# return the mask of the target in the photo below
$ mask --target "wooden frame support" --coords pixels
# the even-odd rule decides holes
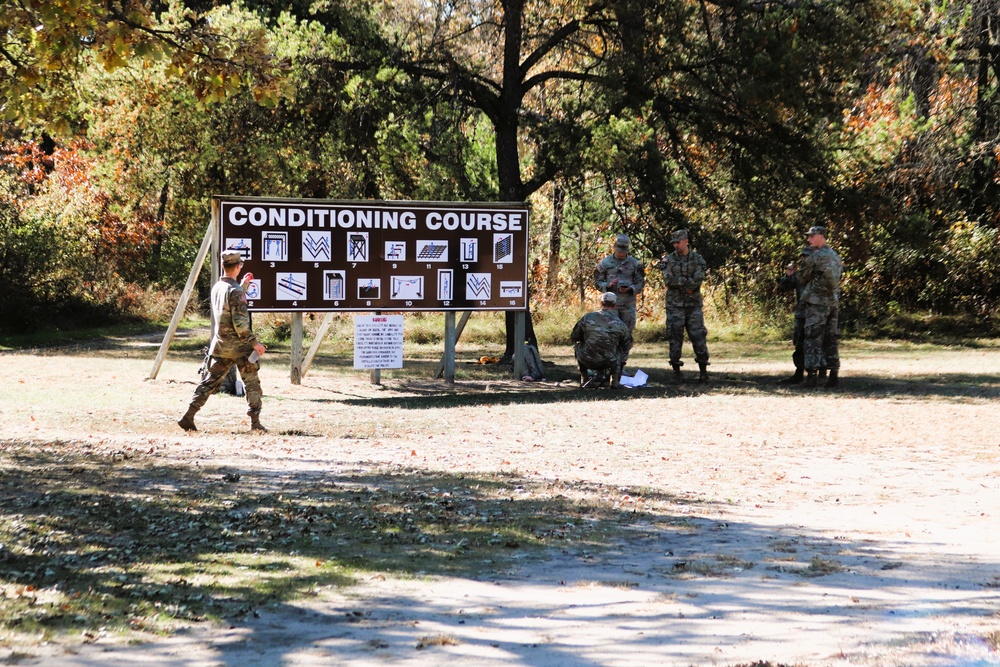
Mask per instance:
[[[301,374],[302,378],[306,375],[314,359],[332,324],[334,312],[327,312],[316,333],[309,349],[302,364]]]
[[[437,366],[434,373],[434,379],[440,379],[443,377],[450,383],[454,383],[455,361],[455,356],[456,346],[473,311],[463,311],[456,326],[453,311],[446,311],[445,334],[445,349],[441,360]],[[451,343],[449,353],[449,316],[451,317],[451,325],[454,329],[454,337]],[[450,360],[451,371],[450,378],[447,374],[447,367],[449,363],[449,355],[450,353]]]
[[[291,318],[290,373],[290,383],[293,385],[300,385],[303,373],[302,369],[303,365],[303,341],[304,335],[303,312],[293,312]]]
[[[526,373],[525,353],[526,311],[516,311],[514,321],[514,343],[513,374],[516,379],[521,379]]]
[[[443,373],[445,381],[450,384],[454,384],[455,376],[455,356],[457,339],[456,334],[456,322],[454,310],[445,312],[445,334],[444,336]]]
[[[181,318],[186,309],[198,277],[202,269],[207,255],[213,244],[215,225],[213,220],[209,225],[189,275],[187,281],[155,359],[148,380],[156,378],[164,360],[170,344],[175,334]]]

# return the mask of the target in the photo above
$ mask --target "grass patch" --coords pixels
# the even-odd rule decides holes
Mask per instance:
[[[808,566],[800,572],[803,576],[812,577],[824,576],[843,571],[844,567],[839,563],[833,560],[823,558],[817,555],[812,557]]]
[[[723,554],[719,554],[708,558],[691,559],[674,563],[668,574],[675,577],[688,578],[694,576],[717,577],[729,577],[754,567],[754,563],[734,556]]]
[[[842,341],[851,338],[861,341],[886,340],[940,345],[995,346],[1000,333],[1000,317],[977,318],[919,313],[897,313],[875,323],[854,323],[842,315]],[[775,309],[719,303],[706,294],[705,315],[710,347],[722,344],[743,345],[768,344],[790,340],[793,317],[789,303]],[[0,333],[0,351],[59,347],[110,338],[146,335],[162,332],[171,313],[164,319],[159,311],[150,310],[154,317],[116,323],[103,327],[43,329],[30,334]],[[570,333],[577,320],[585,313],[596,309],[596,303],[581,305],[574,300],[563,303],[549,303],[532,311],[533,328],[541,348],[571,347]],[[504,349],[505,345],[505,314],[501,312],[476,312],[468,320],[460,339],[462,345]],[[640,302],[634,336],[636,347],[666,342],[665,313],[661,295],[650,293]],[[441,312],[404,313],[404,336],[406,345],[442,347],[444,338],[445,313]],[[286,348],[291,338],[291,313],[268,313],[253,314],[254,328],[259,338],[270,347]],[[333,313],[330,327],[324,339],[324,351],[338,354],[353,354],[355,313]],[[310,345],[327,313],[304,313],[304,330],[306,345]],[[206,328],[211,324],[207,316],[192,313],[181,321],[181,329]],[[194,349],[207,343],[207,334],[204,341],[173,341],[171,350]]]
[[[421,650],[429,647],[440,646],[455,646],[460,645],[461,642],[456,638],[446,635],[434,635],[430,636],[421,637],[415,647],[416,649]]]
[[[790,539],[781,539],[779,540],[775,540],[769,545],[775,552],[792,554],[797,553],[798,550],[796,546],[797,541]]]
[[[1000,316],[983,317],[966,315],[947,315],[925,312],[915,313],[893,313],[874,321],[866,321],[854,323],[841,321],[846,334],[856,338],[869,340],[880,339],[902,340],[949,345],[956,344],[972,339],[993,338],[1000,336]]]
[[[145,335],[162,334],[166,327],[166,323],[146,321],[121,322],[110,326],[77,328],[58,328],[44,329],[31,333],[18,334],[0,333],[0,351],[24,350],[88,344],[92,346],[99,346],[104,341],[119,338],[132,338]],[[199,319],[181,321],[181,326],[186,328],[207,325],[206,321]]]

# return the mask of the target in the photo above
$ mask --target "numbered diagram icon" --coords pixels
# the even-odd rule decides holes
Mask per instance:
[[[261,298],[261,279],[253,279],[245,284],[244,290],[248,300],[253,301]]]
[[[307,274],[303,272],[301,273],[279,273],[277,277],[277,281],[276,300],[298,300],[306,298]]]
[[[424,297],[424,276],[391,276],[391,286],[390,299],[401,300],[422,300]]]
[[[323,300],[342,300],[346,298],[346,288],[345,273],[342,271],[328,270],[323,272]]]
[[[264,233],[262,237],[262,260],[267,261],[279,261],[283,262],[288,260],[288,232],[273,232],[269,231]]]
[[[327,261],[331,260],[331,243],[330,232],[310,231],[304,231],[302,235],[302,259],[305,261]]]
[[[521,298],[523,295],[523,281],[500,281],[500,297],[509,299],[514,298]]]
[[[358,298],[366,300],[375,300],[381,298],[381,279],[358,279]]]
[[[451,269],[438,269],[438,279],[437,294],[438,300],[445,301],[450,301],[454,298],[453,294],[454,292],[453,285],[454,271]]]
[[[225,247],[228,250],[236,250],[240,251],[243,260],[247,261],[252,259],[252,239],[248,238],[231,238],[226,240]]]
[[[513,234],[494,234],[493,253],[493,261],[498,264],[513,263]]]
[[[368,262],[370,254],[369,237],[369,232],[347,232],[347,261],[352,262]]]
[[[386,241],[384,258],[386,261],[397,262],[406,261],[406,244],[402,241]]]
[[[427,262],[444,262],[448,261],[448,241],[444,240],[418,240],[416,243],[416,260]]]
[[[469,273],[466,277],[466,299],[471,300],[487,300],[491,298],[491,291],[492,275],[489,273]]]
[[[460,253],[460,261],[463,263],[474,263],[478,262],[479,242],[478,238],[462,238],[460,242],[461,246]]]

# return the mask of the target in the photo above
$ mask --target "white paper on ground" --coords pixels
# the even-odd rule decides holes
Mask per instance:
[[[644,386],[648,378],[647,374],[638,369],[632,377],[623,375],[620,381],[623,386],[628,387],[635,387]]]

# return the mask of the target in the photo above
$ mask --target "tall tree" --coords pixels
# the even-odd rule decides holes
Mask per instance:
[[[763,223],[775,203],[798,206],[808,192],[821,200],[833,177],[824,152],[825,128],[840,117],[839,94],[851,75],[854,57],[866,40],[865,20],[875,3],[858,1],[812,4],[749,1],[625,0],[538,2],[532,0],[471,0],[432,6],[438,11],[408,17],[407,26],[422,26],[397,54],[401,68],[410,74],[435,81],[456,100],[483,113],[494,126],[500,198],[523,200],[558,176],[569,181],[603,173],[623,227],[648,247],[663,247],[670,227],[705,221],[704,210],[755,206]],[[733,225],[718,224],[712,241],[716,251],[707,253],[717,263],[731,252],[760,246],[744,238],[728,232]]]

